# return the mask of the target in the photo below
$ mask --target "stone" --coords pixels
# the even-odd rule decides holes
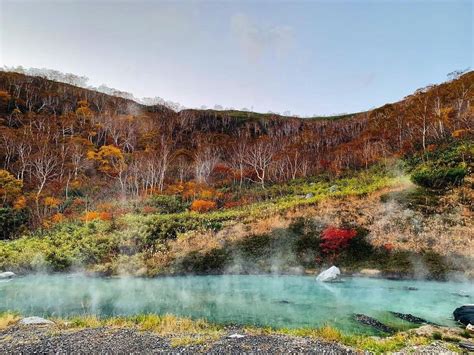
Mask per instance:
[[[469,323],[466,327],[466,330],[469,332],[474,334],[474,325],[470,324]]]
[[[34,316],[30,317],[27,317],[20,320],[19,323],[21,325],[51,325],[55,323],[51,321],[40,317]]]
[[[411,314],[407,314],[403,313],[395,312],[390,311],[390,313],[396,317],[414,324],[431,324],[430,322],[422,318],[418,317],[415,316]]]
[[[339,268],[335,266],[331,266],[330,268],[320,273],[316,278],[317,281],[326,282],[328,282],[333,281],[337,279],[341,273]]]
[[[373,277],[377,277],[381,275],[381,271],[377,269],[371,269],[365,268],[367,269],[361,269],[359,273],[364,276]]]
[[[333,185],[329,188],[329,192],[332,193],[333,193],[338,191],[338,187],[337,185]]]
[[[362,324],[370,326],[375,329],[385,333],[391,334],[395,332],[394,329],[384,324],[373,318],[363,314],[355,314],[354,316],[355,320]]]
[[[305,199],[309,199],[314,197],[314,194],[313,193],[309,193],[305,195]]]
[[[474,351],[474,343],[469,341],[461,341],[458,343],[459,347],[466,349],[469,351]]]
[[[0,275],[0,279],[9,279],[15,277],[16,275],[15,273],[8,271],[6,272],[1,272]]]
[[[235,339],[240,339],[245,337],[245,335],[240,334],[236,333],[235,333],[230,335],[229,334],[228,338]]]
[[[469,324],[474,324],[474,307],[473,303],[468,305],[464,305],[455,309],[453,313],[454,319],[459,322],[467,326]]]
[[[426,324],[428,325],[423,325],[417,328],[409,330],[409,332],[417,336],[428,337],[428,338],[432,337],[434,333],[438,333],[442,335],[443,338],[450,338],[462,340],[462,329],[453,327],[445,327],[432,324]]]

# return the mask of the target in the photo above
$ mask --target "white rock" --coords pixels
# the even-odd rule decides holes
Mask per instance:
[[[24,318],[19,321],[19,324],[24,325],[50,325],[55,323],[51,321],[40,317],[34,316],[30,317],[28,317]]]
[[[228,338],[238,339],[243,338],[246,336],[241,334],[235,333],[230,335],[229,334]]]
[[[320,273],[316,278],[317,281],[326,282],[336,280],[341,273],[339,268],[335,266],[331,266],[330,268]]]
[[[16,275],[15,273],[8,271],[6,272],[1,272],[0,275],[0,279],[7,279],[15,277]]]
[[[474,325],[470,324],[469,323],[466,327],[466,330],[470,332],[470,333],[474,333]]]

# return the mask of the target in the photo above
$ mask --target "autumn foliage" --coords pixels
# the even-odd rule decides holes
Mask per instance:
[[[112,218],[112,214],[108,212],[102,212],[92,211],[88,211],[83,215],[81,219],[86,222],[92,221],[95,220],[101,220],[105,221],[113,219]]]
[[[191,210],[197,212],[207,212],[216,209],[217,205],[216,202],[207,200],[194,200],[191,205]]]
[[[104,201],[148,198],[155,195],[177,196],[186,208],[192,203],[191,210],[202,212],[221,206],[233,207],[264,198],[265,192],[258,192],[249,197],[240,193],[246,188],[258,186],[260,191],[269,191],[273,186],[325,174],[331,176],[342,174],[350,170],[367,169],[372,165],[391,158],[409,156],[420,152],[430,153],[447,143],[469,139],[474,131],[473,123],[474,71],[458,75],[446,83],[421,89],[399,102],[361,113],[306,119],[269,113],[185,109],[177,112],[163,105],[146,106],[121,95],[114,96],[37,76],[30,76],[19,73],[0,71],[0,205],[11,208],[27,210],[31,227],[37,226],[59,212],[68,217],[82,215],[88,210],[101,210],[96,205]],[[461,171],[450,170],[446,173],[437,169],[434,175],[437,185],[441,172],[459,183]],[[421,171],[418,180],[429,181],[434,173]],[[91,214],[85,220],[101,218]],[[165,209],[157,203],[155,207],[158,211]]]
[[[323,253],[327,255],[337,256],[343,249],[347,248],[351,240],[357,235],[357,231],[353,229],[347,229],[331,227],[327,227],[322,233],[320,246]]]

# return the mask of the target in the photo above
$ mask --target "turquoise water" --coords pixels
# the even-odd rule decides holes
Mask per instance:
[[[100,316],[121,315],[130,315],[142,313],[172,314],[206,319],[212,322],[279,327],[314,327],[330,324],[347,331],[372,331],[352,321],[352,313],[363,313],[393,325],[404,324],[389,315],[388,311],[409,313],[443,325],[453,325],[452,311],[461,304],[474,303],[474,285],[467,283],[420,281],[397,281],[362,278],[348,278],[342,283],[318,283],[313,276],[252,276],[244,275],[168,277],[150,279],[142,278],[95,278],[78,275],[31,275],[0,283],[0,311],[17,311],[24,315],[51,316],[64,316],[82,314],[95,314]],[[408,287],[417,289],[408,291]]]

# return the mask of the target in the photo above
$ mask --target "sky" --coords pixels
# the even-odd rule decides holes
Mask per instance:
[[[217,104],[224,107],[245,108],[260,112],[289,112],[304,116],[359,112],[401,99],[418,88],[445,81],[449,72],[473,66],[473,1],[400,0],[262,1],[100,1],[0,0],[0,65],[55,69],[89,77],[91,86],[104,85],[132,93],[137,97],[160,97],[180,103],[187,107],[212,107]]]

